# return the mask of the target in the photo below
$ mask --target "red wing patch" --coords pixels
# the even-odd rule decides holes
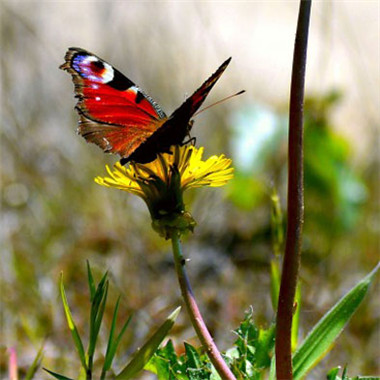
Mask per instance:
[[[99,145],[104,151],[118,154],[122,157],[128,157],[158,129],[167,119],[165,114],[153,99],[146,95],[131,81],[110,65],[93,54],[78,48],[70,48],[66,54],[64,63],[60,68],[69,72],[72,76],[75,87],[75,92],[78,102],[76,107],[80,117],[78,131],[87,141]]]

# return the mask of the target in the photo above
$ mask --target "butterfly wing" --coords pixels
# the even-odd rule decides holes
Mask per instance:
[[[231,60],[231,57],[224,62],[222,64],[197,90],[176,110],[173,113],[170,117],[170,119],[175,118],[186,118],[188,122],[191,118],[200,107],[211,90],[212,88],[223,73],[227,67]]]
[[[78,99],[76,107],[79,117],[78,133],[88,141],[98,145],[106,152],[115,153],[123,157],[128,157],[156,131],[167,119],[166,115],[156,103],[130,80],[106,62],[95,55],[83,49],[77,48],[71,48],[66,52],[65,62],[60,68],[67,71],[71,74],[75,87],[75,94]]]
[[[191,97],[190,97],[176,110],[172,114],[149,138],[145,143],[141,144],[129,158],[124,158],[120,161],[122,165],[129,161],[133,161],[143,163],[149,162],[155,159],[158,152],[169,152],[172,145],[181,145],[188,134],[192,126],[191,118],[199,108],[216,82],[220,78],[232,58],[229,58],[203,83],[199,89],[195,91]]]

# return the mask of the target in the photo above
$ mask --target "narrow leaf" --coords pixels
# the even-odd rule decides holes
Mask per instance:
[[[110,369],[113,360],[116,353],[117,348],[131,320],[132,316],[131,315],[125,323],[118,336],[114,340],[114,334],[116,326],[117,315],[119,306],[120,295],[115,306],[112,323],[108,342],[106,354],[104,363],[103,368],[104,373]]]
[[[292,322],[291,339],[291,345],[292,351],[295,351],[297,347],[298,341],[299,320],[300,315],[301,303],[301,290],[300,283],[298,283],[296,290],[295,299],[295,303],[296,307]]]
[[[107,346],[105,358],[103,366],[102,373],[104,373],[108,370],[110,369],[112,362],[114,354],[112,350],[114,343],[114,333],[116,325],[117,316],[119,305],[120,300],[120,296],[119,296],[116,303],[114,310],[112,322]]]
[[[277,308],[278,300],[280,285],[280,278],[279,259],[275,258],[271,260],[271,297],[272,307],[275,312],[276,312]]]
[[[102,279],[99,283],[92,301],[91,309],[90,322],[90,336],[88,350],[88,355],[91,360],[95,350],[97,338],[98,336],[104,312],[108,291],[108,281],[106,281],[107,276],[108,272],[106,272]]]
[[[76,347],[83,367],[87,370],[87,367],[85,354],[83,345],[72,316],[67,300],[63,283],[63,273],[61,273],[60,287],[60,291],[63,304],[68,326],[70,330]]]
[[[65,376],[59,374],[49,370],[45,368],[43,368],[44,370],[56,378],[56,379],[61,380],[75,380],[70,378],[69,378]]]
[[[88,281],[90,292],[90,302],[92,302],[95,294],[95,284],[91,270],[90,265],[88,260],[85,262],[87,263]]]
[[[338,380],[338,374],[340,370],[340,366],[336,367],[330,370],[327,374],[327,380]]]
[[[144,345],[136,354],[127,366],[116,376],[115,380],[127,380],[133,378],[144,366],[150,359],[154,354],[157,349],[172,327],[179,313],[181,308],[179,306],[174,312],[170,314],[166,321],[164,322],[150,339]]]
[[[371,283],[380,266],[379,263],[373,271],[369,274],[354,287],[326,314],[322,318],[308,335],[293,357],[293,372],[294,380],[301,379],[306,373],[310,369],[319,362],[323,356],[340,334],[346,324],[357,309],[366,294]]]
[[[275,355],[273,355],[271,362],[269,374],[268,380],[276,380],[276,364]]]

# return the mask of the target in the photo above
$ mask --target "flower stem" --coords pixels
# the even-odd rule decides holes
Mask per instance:
[[[203,319],[193,294],[185,268],[185,261],[182,254],[181,246],[179,237],[179,233],[176,231],[171,234],[171,238],[174,258],[175,268],[180,286],[182,295],[184,299],[190,319],[200,341],[215,368],[220,376],[224,380],[237,380],[223,359],[208,330]]]
[[[304,93],[305,74],[309,25],[311,5],[311,0],[301,0],[300,4],[296,35],[294,51],[290,97],[289,130],[289,154],[288,173],[287,232],[278,305],[276,333],[276,371],[278,380],[293,380],[291,349],[291,331],[294,306],[294,300],[298,278],[300,262],[304,208],[303,187],[303,115]]]

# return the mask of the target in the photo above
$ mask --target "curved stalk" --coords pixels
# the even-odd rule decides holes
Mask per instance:
[[[171,239],[173,251],[175,267],[183,298],[185,302],[190,319],[200,341],[207,354],[218,373],[223,380],[237,380],[225,362],[214,342],[213,339],[208,330],[203,319],[193,294],[185,268],[185,261],[182,254],[181,246],[178,232],[173,232],[171,235]]]
[[[293,379],[291,344],[291,331],[294,306],[294,300],[298,278],[300,262],[304,208],[303,190],[303,114],[304,92],[305,75],[308,35],[311,5],[311,0],[301,0],[300,4],[294,51],[290,97],[289,130],[289,145],[288,150],[289,154],[288,173],[288,198],[287,207],[288,211],[286,243],[278,304],[276,331],[276,371],[278,380],[289,380]]]

